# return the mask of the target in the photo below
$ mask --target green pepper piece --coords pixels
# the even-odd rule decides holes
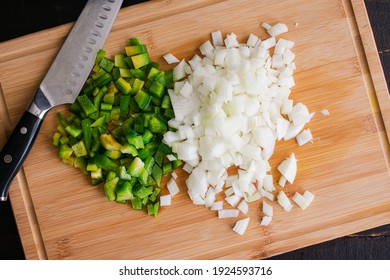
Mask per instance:
[[[116,198],[115,190],[116,190],[117,183],[119,182],[119,178],[117,177],[109,181],[104,184],[104,190],[105,194],[109,201],[114,201]]]
[[[149,94],[142,90],[139,90],[135,96],[134,98],[138,105],[141,110],[142,110],[148,107],[150,103],[151,99],[151,96]]]
[[[77,158],[78,157],[82,157],[87,155],[87,150],[83,141],[82,140],[78,142],[71,147],[73,151]]]
[[[161,188],[156,187],[154,190],[154,192],[149,196],[149,200],[153,202],[157,199],[157,197],[161,191]]]
[[[129,111],[130,99],[131,99],[129,95],[121,95],[120,98],[120,113],[121,117],[125,118],[128,115]]]
[[[85,114],[88,116],[98,111],[97,110],[97,109],[87,96],[83,94],[84,95],[79,95],[76,100],[81,107]]]
[[[103,147],[108,150],[115,150],[119,151],[121,150],[123,146],[110,134],[101,134],[100,137],[100,141]]]
[[[159,115],[161,114],[155,114],[157,115],[153,115],[149,120],[149,128],[152,133],[163,134],[166,132],[167,132],[167,123],[163,116]]]
[[[130,69],[120,68],[119,69],[119,74],[118,78],[119,80],[119,76],[123,78],[132,78],[133,76]]]
[[[134,177],[138,178],[140,175],[142,171],[144,166],[144,162],[138,157],[135,157],[131,164],[130,165],[128,169],[129,174],[133,177]]]
[[[153,215],[157,218],[159,206],[159,202],[157,202],[153,204],[151,203],[147,205],[147,209],[148,215]]]
[[[148,52],[147,51],[147,49],[145,45],[143,44],[138,44],[136,45],[131,45],[127,47],[125,47],[126,54],[131,57],[131,56],[140,54]]]
[[[150,176],[152,173],[153,167],[155,163],[155,159],[151,156],[149,156],[145,161],[144,168],[148,173]]]
[[[108,156],[107,157],[116,160],[114,159],[119,159],[121,156],[121,152],[117,150],[106,150],[104,153],[104,155]]]
[[[130,181],[132,177],[131,176],[127,171],[125,167],[126,166],[119,166],[118,169],[117,174],[118,172],[118,176],[121,180]]]
[[[138,155],[138,151],[136,147],[135,146],[131,144],[125,143],[122,148],[121,151],[124,154],[130,154],[134,157],[136,157]]]
[[[128,144],[130,144],[134,146],[138,149],[142,149],[144,148],[144,144],[143,141],[142,136],[137,134],[135,131],[131,130],[126,133],[125,132],[125,136],[127,140]]]
[[[104,57],[100,60],[99,65],[99,66],[105,70],[105,71],[109,73],[110,72],[111,72],[115,64],[114,63],[114,62]]]
[[[125,202],[125,201],[134,199],[134,196],[132,192],[132,185],[127,181],[125,181],[119,184],[118,185],[115,191],[116,193],[116,201],[121,202]]]
[[[142,43],[142,41],[140,39],[136,38],[129,38],[129,45],[132,46],[137,45],[141,45]]]
[[[133,187],[133,195],[138,198],[143,199],[146,197],[147,197],[153,193],[153,187],[146,187],[142,185],[137,185]]]
[[[145,83],[142,79],[136,78],[135,78],[133,83],[132,85],[132,89],[130,93],[131,95],[135,95],[138,91],[142,89]]]
[[[154,164],[153,168],[152,169],[152,176],[156,182],[159,187],[161,185],[162,177],[162,171],[161,167],[157,164]]]
[[[105,50],[101,49],[99,49],[96,56],[95,63],[98,64],[99,64],[102,59],[105,55],[106,54]]]
[[[152,96],[159,98],[162,98],[165,92],[164,86],[160,83],[155,81],[153,81],[150,86],[149,88],[149,92],[150,92]]]
[[[95,164],[96,164],[101,168],[104,170],[109,171],[115,171],[117,168],[118,167],[116,163],[115,163],[106,156],[101,154],[96,153],[94,159]]]
[[[53,136],[53,145],[58,146],[59,146],[61,137],[62,137],[61,133],[57,132],[55,132]]]
[[[175,160],[173,161],[172,162],[172,168],[173,170],[181,166],[183,162],[180,160]]]
[[[73,151],[71,147],[68,146],[70,145],[64,144],[60,144],[59,147],[59,158],[64,159],[68,159],[73,153]]]
[[[124,94],[129,94],[131,90],[131,86],[124,78],[120,77],[116,80],[115,84],[120,91]]]
[[[106,73],[94,81],[93,86],[101,88],[99,87],[105,86],[111,83],[113,79],[113,77],[108,73]]]
[[[169,173],[173,170],[173,167],[171,162],[167,162],[163,164],[163,175],[165,175]]]
[[[69,133],[72,137],[76,138],[82,134],[82,129],[74,125],[67,125],[69,126],[65,127],[65,131]]]
[[[139,197],[135,197],[131,200],[132,204],[132,208],[136,210],[142,210],[143,206],[142,203],[142,199],[138,198]]]
[[[121,68],[128,68],[127,64],[124,59],[125,57],[125,55],[123,54],[118,54],[114,56],[114,62],[116,67]]]
[[[146,65],[150,62],[150,59],[148,53],[143,53],[139,54],[136,55],[132,56],[131,55],[131,60],[133,64],[135,69],[138,69]]]

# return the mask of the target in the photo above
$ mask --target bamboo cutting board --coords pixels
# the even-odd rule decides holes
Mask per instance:
[[[231,230],[237,219],[218,219],[216,213],[192,204],[187,196],[184,183],[187,176],[184,171],[178,171],[181,193],[174,197],[172,206],[161,209],[158,219],[151,218],[143,212],[133,210],[127,205],[107,202],[101,187],[92,187],[79,171],[61,163],[57,156],[57,150],[52,144],[52,136],[57,124],[56,113],[66,111],[66,106],[57,107],[48,113],[36,142],[21,171],[11,186],[10,195],[26,257],[32,259],[255,259],[267,257],[385,224],[390,223],[389,135],[390,129],[390,100],[363,1],[359,0],[303,1],[238,0],[216,1],[154,1],[122,9],[105,46],[108,55],[123,52],[128,37],[138,37],[147,43],[152,58],[166,67],[160,56],[170,51],[180,58],[190,58],[200,44],[209,39],[212,31],[221,30],[224,35],[233,31],[243,42],[251,32],[263,38],[266,34],[259,25],[263,22],[273,24],[280,22],[286,23],[291,31],[281,37],[297,42],[294,50],[297,67],[292,98],[307,105],[312,113],[327,108],[332,115],[326,116],[317,113],[308,126],[314,135],[314,143],[299,147],[294,140],[277,144],[276,151],[270,163],[273,168],[294,151],[298,160],[298,174],[295,182],[285,189],[290,197],[297,191],[307,190],[317,195],[313,203],[305,212],[295,205],[291,212],[284,212],[274,201],[274,219],[269,227],[260,227],[260,201],[250,203],[250,224],[244,236],[240,236]],[[0,79],[2,90],[0,94],[0,142],[5,143],[5,132],[9,133],[25,109],[71,28],[70,24],[23,37],[0,44]],[[279,177],[278,172],[274,171],[276,181]]]

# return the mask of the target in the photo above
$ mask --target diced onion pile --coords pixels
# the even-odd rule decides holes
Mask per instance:
[[[199,47],[202,56],[195,55],[188,62],[184,60],[179,61],[173,54],[163,56],[169,64],[179,62],[173,70],[174,86],[169,93],[175,116],[168,124],[177,131],[166,132],[163,140],[181,160],[186,162],[183,169],[190,174],[186,182],[189,195],[195,205],[204,205],[211,210],[218,211],[218,218],[234,218],[248,213],[248,202],[256,201],[264,197],[272,201],[276,198],[285,211],[290,211],[292,207],[290,200],[282,190],[278,191],[273,182],[273,177],[270,173],[271,167],[268,162],[274,151],[276,141],[295,139],[300,146],[313,140],[310,129],[302,130],[313,116],[302,102],[295,104],[289,97],[294,83],[293,73],[296,68],[294,61],[295,54],[291,51],[295,42],[281,38],[277,40],[276,37],[289,30],[285,24],[279,23],[273,26],[263,24],[270,37],[263,40],[251,33],[246,43],[239,43],[234,33],[228,34],[224,40],[220,31],[211,33],[212,42],[208,40]],[[281,174],[279,185],[283,188],[287,182],[293,184],[297,171],[296,157],[293,153],[277,167]],[[309,205],[315,196],[306,191],[304,195],[295,194],[292,200],[304,209]],[[272,206],[263,200],[263,218],[260,224],[266,226],[271,222],[273,214]],[[239,234],[243,234],[248,226],[249,218],[238,220],[233,230]],[[179,191],[172,178],[168,183],[168,189],[172,196]],[[232,166],[238,166],[238,174],[229,176],[227,169]],[[223,201],[216,201],[216,195],[223,190],[225,194],[225,210]],[[164,205],[171,203],[166,199]]]

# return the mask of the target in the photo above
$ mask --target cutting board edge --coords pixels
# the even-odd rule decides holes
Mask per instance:
[[[344,0],[344,5],[349,8],[347,12],[353,13],[353,17],[348,17],[350,25],[355,25],[355,27],[359,33],[359,38],[354,38],[354,43],[363,50],[364,55],[359,55],[362,71],[366,71],[369,75],[364,75],[364,78],[369,96],[374,118],[378,129],[378,133],[383,150],[388,170],[390,175],[390,97],[383,69],[376,44],[374,35],[371,26],[364,0]]]

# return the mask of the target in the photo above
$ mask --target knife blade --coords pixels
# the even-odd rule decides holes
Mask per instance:
[[[113,24],[122,4],[123,0],[89,0],[78,18],[60,50],[36,92],[34,97],[30,104],[25,111],[2,149],[0,153],[0,201],[6,201],[8,196],[8,189],[13,179],[21,167],[29,152],[35,140],[44,118],[47,112],[52,108],[59,105],[73,103],[80,92],[85,82],[93,67],[97,51],[102,48],[104,43],[107,38]]]

